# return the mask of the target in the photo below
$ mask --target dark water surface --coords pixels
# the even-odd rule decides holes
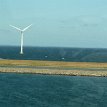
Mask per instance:
[[[24,54],[22,55],[18,54],[20,53],[20,47],[10,46],[0,46],[0,58],[3,59],[17,59],[21,60],[19,59],[32,60],[43,60],[60,61],[64,61],[81,62],[107,62],[107,49],[103,49],[87,48],[71,48],[55,47],[24,47]]]
[[[26,74],[5,73],[4,73],[0,73],[0,107],[107,107],[107,78],[103,77],[88,77],[70,76],[60,76],[46,75]]]

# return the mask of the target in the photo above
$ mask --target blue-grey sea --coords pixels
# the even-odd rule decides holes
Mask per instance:
[[[107,107],[107,78],[105,77],[94,77],[66,76],[62,76],[44,75],[28,74],[24,74],[4,73],[0,73],[0,107]]]
[[[20,47],[16,46],[0,46],[0,58],[3,59],[17,59],[34,60],[42,60],[59,61],[64,61],[81,62],[107,62],[107,49],[93,48],[69,48],[63,47],[65,48],[61,47],[24,47],[24,54],[22,55],[18,54],[20,53]]]
[[[27,74],[7,73],[0,73],[0,107],[107,107],[107,78],[105,77],[92,77],[72,76],[47,75]],[[63,61],[68,61],[89,62],[107,62],[107,49],[94,49],[86,48],[88,49],[78,48],[67,48],[37,47],[25,47],[24,50],[24,54],[22,55],[19,54],[20,50],[20,47],[15,47],[1,46],[0,49],[0,58],[3,59],[13,59],[38,60],[42,60]]]

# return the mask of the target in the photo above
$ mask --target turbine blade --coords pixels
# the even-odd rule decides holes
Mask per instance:
[[[32,26],[32,24],[28,26],[21,31],[26,31],[28,28]]]
[[[12,25],[9,25],[12,27],[20,31],[21,31],[21,29],[16,27]]]

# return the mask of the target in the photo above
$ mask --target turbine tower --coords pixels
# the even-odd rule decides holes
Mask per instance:
[[[21,35],[21,47],[20,54],[23,54],[23,37],[24,31],[26,31],[30,26],[31,28],[32,24],[28,26],[23,29],[21,29],[12,25],[9,25],[12,27],[19,31],[20,31]]]

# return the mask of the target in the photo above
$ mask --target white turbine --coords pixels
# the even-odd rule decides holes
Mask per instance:
[[[23,54],[23,35],[24,31],[25,31],[30,27],[32,26],[32,24],[28,26],[21,30],[21,29],[12,25],[9,25],[12,27],[16,29],[21,32],[21,47],[20,54]]]

